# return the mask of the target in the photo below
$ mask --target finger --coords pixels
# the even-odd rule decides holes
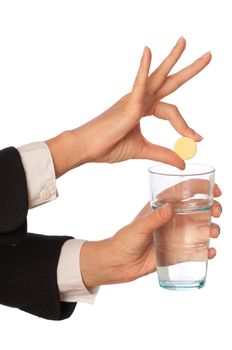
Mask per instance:
[[[216,255],[216,249],[214,248],[209,248],[208,253],[208,259],[213,259]]]
[[[211,212],[212,216],[216,218],[220,217],[220,216],[222,212],[222,207],[220,203],[218,201],[214,200],[211,210]]]
[[[210,52],[208,52],[194,62],[177,73],[174,74],[168,77],[165,83],[159,90],[156,95],[156,98],[159,100],[166,96],[167,96],[176,90],[185,83],[191,79],[199,73],[208,65],[211,60],[212,56]]]
[[[191,138],[196,141],[201,141],[202,139],[203,138],[192,129],[190,128],[180,113],[177,107],[174,105],[162,102],[159,102],[155,107],[153,114],[158,118],[168,120],[177,132],[179,132],[182,136],[186,136]]]
[[[166,201],[170,202],[175,201],[185,200],[188,198],[190,198],[196,194],[200,193],[203,194],[208,194],[210,190],[210,183],[208,180],[200,179],[189,179],[191,180],[183,181],[181,182],[164,190],[164,191],[159,194],[158,193],[157,199],[161,201]],[[220,196],[221,192],[217,184],[214,187],[214,197],[216,194],[216,197]]]
[[[171,219],[174,214],[174,211],[172,205],[168,203],[154,210],[149,213],[139,217],[133,221],[130,225],[133,232],[137,232],[141,234],[149,234],[153,233],[154,230],[160,227],[166,223]]]
[[[210,189],[210,183],[208,180],[196,179],[189,179],[191,180],[183,181],[181,182],[164,190],[164,191],[159,194],[158,193],[157,199],[160,201],[171,201],[169,202],[185,200],[189,198],[191,198],[196,194],[200,193],[201,194],[205,194],[209,193]]]
[[[186,46],[186,42],[184,38],[182,36],[177,42],[169,54],[155,71],[150,75],[148,85],[148,91],[152,94],[156,93],[157,91],[163,84],[167,78],[167,76],[171,70],[177,62],[181,56]]]
[[[148,159],[153,160],[171,165],[172,165],[182,170],[185,168],[185,162],[173,151],[165,147],[155,145],[146,140],[145,139],[145,144],[138,158],[143,159]]]
[[[132,90],[131,97],[132,103],[140,104],[144,102],[143,101],[146,91],[146,86],[148,78],[151,61],[151,52],[150,48],[146,47],[144,49],[143,56],[142,56],[140,64],[139,69],[136,76]]]
[[[214,197],[218,197],[221,196],[222,193],[221,190],[217,184],[215,184],[213,193],[214,195]]]
[[[167,200],[168,196],[170,196],[173,192],[174,187],[176,188],[177,186],[176,184],[175,186],[171,187],[166,190],[162,192],[163,197],[159,197],[159,200]],[[140,216],[148,213],[152,211],[150,202],[147,202],[145,206],[142,209],[137,215],[136,218]],[[220,233],[220,228],[218,224],[212,223],[211,227],[212,233],[211,237],[218,237],[218,236]],[[216,184],[215,183],[214,190],[214,196],[216,197],[221,195],[221,191],[218,185]],[[214,201],[212,208],[212,210],[216,210],[214,208],[217,206],[218,202],[216,201]],[[207,185],[203,185],[203,187],[206,191],[208,189]],[[181,199],[179,197],[175,199]],[[182,188],[179,189],[182,191]],[[204,181],[206,180],[202,180],[200,181]],[[165,191],[169,191],[165,193]],[[161,194],[158,195],[161,196]],[[199,187],[199,182],[198,185]]]
[[[218,225],[214,223],[212,223],[210,229],[210,237],[213,238],[217,238],[220,234],[220,229],[219,225]]]

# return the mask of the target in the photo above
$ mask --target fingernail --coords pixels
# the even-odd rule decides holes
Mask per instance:
[[[216,224],[215,225],[216,230],[218,236],[219,234],[220,236],[220,227]]]
[[[180,44],[185,40],[183,36],[181,36],[176,43],[176,45],[179,45]]]
[[[200,58],[200,59],[205,58],[209,56],[211,56],[211,51],[206,52],[204,55],[203,54]]]
[[[161,208],[161,212],[160,212],[162,217],[165,218],[170,215],[171,207],[169,203],[164,204]]]
[[[147,46],[145,46],[143,52],[143,58],[145,55]]]
[[[222,211],[222,207],[221,206],[217,206],[216,211],[216,213],[219,217],[221,215]]]
[[[222,192],[218,185],[216,184],[215,186],[217,189],[219,193],[220,196],[222,194]]]
[[[200,137],[200,140],[203,140],[204,139],[201,135],[194,131],[195,137],[196,135],[199,139]]]
[[[185,162],[183,162],[185,161],[181,159],[182,162],[178,165],[175,166],[181,170],[184,170],[186,166]]]

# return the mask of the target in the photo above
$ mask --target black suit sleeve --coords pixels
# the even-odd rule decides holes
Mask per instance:
[[[0,150],[0,245],[13,244],[17,242],[24,237],[27,231],[27,220],[26,220],[28,209],[28,196],[26,178],[20,155],[17,149],[13,147],[9,147],[4,149]]]
[[[56,320],[62,320],[71,316],[77,303],[67,302],[60,302],[59,296],[59,292],[57,284],[57,266],[61,248],[64,242],[73,237],[61,236],[50,236],[28,233],[24,238],[14,246],[0,246],[0,303],[8,306],[15,307],[27,312],[47,319]]]
[[[19,151],[13,147],[8,147],[0,151],[0,303],[7,306],[18,308],[24,311],[47,319],[56,320],[62,320],[71,316],[77,303],[67,302],[61,302],[59,298],[59,292],[57,284],[57,267],[62,246],[66,240],[73,238],[68,236],[49,236],[30,233],[27,233],[28,196],[26,178]]]

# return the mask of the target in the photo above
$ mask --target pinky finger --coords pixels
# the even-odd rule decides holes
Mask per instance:
[[[210,247],[208,251],[208,259],[213,259],[216,255],[216,250],[217,249],[213,248]]]

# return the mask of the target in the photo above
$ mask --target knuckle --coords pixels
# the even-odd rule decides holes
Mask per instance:
[[[186,132],[193,131],[191,128],[190,129],[188,125],[185,121],[183,127],[183,132]]]
[[[178,114],[179,112],[179,110],[177,106],[172,104],[171,103],[170,108],[171,112],[174,114]]]

